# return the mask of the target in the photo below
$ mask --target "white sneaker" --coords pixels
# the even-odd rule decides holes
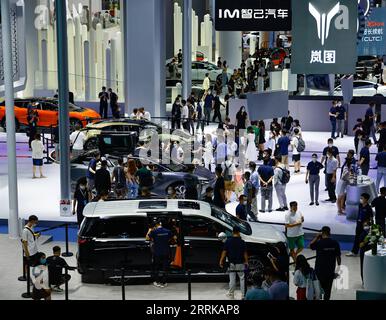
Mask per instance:
[[[359,255],[357,254],[352,253],[354,252],[350,252],[346,254],[346,257],[356,257]]]
[[[232,293],[228,292],[227,294],[226,292],[226,297],[227,297],[232,300],[234,300],[235,299],[234,294],[235,293]]]
[[[161,287],[161,284],[156,282],[153,282],[153,285],[156,287]]]
[[[57,286],[53,287],[52,290],[53,292],[57,292],[60,293],[64,291],[64,290]]]

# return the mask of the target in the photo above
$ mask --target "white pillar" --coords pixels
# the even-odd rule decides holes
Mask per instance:
[[[256,51],[257,40],[257,36],[256,35],[252,35],[250,38],[250,55],[253,55]]]
[[[182,12],[181,8],[176,1],[174,4],[174,12],[173,16],[174,20],[174,55],[176,55],[181,48],[182,50]]]
[[[75,68],[75,29],[74,22],[72,19],[68,19],[67,22],[68,44],[68,62],[69,86],[69,90],[73,92],[76,91],[75,80],[76,69]]]
[[[99,22],[97,25],[96,32],[96,37],[95,42],[96,52],[95,56],[96,60],[96,90],[100,90],[102,87],[106,85],[102,79],[103,77],[103,35],[102,26]]]
[[[56,90],[58,88],[57,79],[57,56],[56,41],[55,30],[53,26],[49,24],[47,32],[47,42],[48,60],[48,64],[47,68],[48,72],[48,89],[52,90]]]
[[[82,42],[82,28],[79,15],[77,15],[74,19],[75,30],[74,47],[74,51],[75,57],[74,61],[75,67],[75,88],[76,94],[77,96],[83,92],[82,80],[83,78],[83,65]]]
[[[117,42],[116,38],[112,38],[111,41],[111,58],[110,62],[111,72],[110,76],[111,82],[111,87],[115,93],[117,90],[117,46]]]
[[[97,89],[96,84],[97,86],[96,79],[96,40],[96,32],[92,27],[90,30],[89,51],[90,55],[89,56],[89,61],[90,91],[90,99],[92,100],[96,97],[97,93]]]
[[[117,91],[122,98],[123,101],[124,91],[124,69],[123,56],[122,37],[122,33],[118,32],[116,36],[116,51],[117,79]]]
[[[195,61],[196,59],[196,53],[198,45],[199,29],[198,20],[198,16],[196,15],[194,10],[192,8],[192,61]]]
[[[242,48],[241,44],[242,40],[241,32],[233,31],[220,31],[219,34],[219,56],[222,57],[222,61],[227,61],[228,66],[230,70],[228,71],[234,71],[232,70],[239,67],[242,59]]]
[[[201,32],[201,37],[202,35],[201,41],[201,45],[203,46],[207,46],[208,48],[208,61],[213,62],[213,43],[212,39],[213,31],[213,27],[211,19],[209,14],[204,15],[204,22],[200,25],[203,29]]]

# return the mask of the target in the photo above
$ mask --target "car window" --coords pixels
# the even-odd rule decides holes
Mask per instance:
[[[117,238],[121,239],[140,238],[145,238],[148,226],[147,219],[144,217],[137,217],[133,216],[131,217],[119,217],[97,218],[87,218],[84,226],[81,232],[81,235],[86,237],[105,238]]]
[[[362,88],[369,87],[367,88],[373,87],[373,84],[369,82],[359,81],[355,82],[354,81],[353,87],[356,88]]]
[[[225,227],[218,223],[212,220],[208,219],[204,217],[196,216],[187,216],[183,218],[184,228],[184,233],[185,237],[195,237],[214,238],[218,238],[219,233],[227,231]]]
[[[42,103],[41,103],[43,107],[43,110],[48,111],[57,111],[57,105],[54,104],[49,102],[44,102]]]
[[[14,104],[16,107],[21,108],[27,108],[28,104],[27,102],[23,101],[15,101]],[[5,106],[5,101],[4,104]]]
[[[211,209],[211,215],[227,224],[232,230],[234,226],[238,226],[243,234],[247,235],[251,235],[252,231],[250,225],[246,222],[242,221],[239,219],[233,216],[224,210],[214,206],[212,206]]]

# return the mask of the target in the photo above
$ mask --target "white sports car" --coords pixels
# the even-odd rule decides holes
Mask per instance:
[[[380,94],[386,97],[386,87],[385,85],[381,85],[374,82],[363,80],[357,80],[353,82],[353,96],[355,97],[368,96],[373,96],[377,94]],[[319,90],[315,89],[310,89],[310,95],[315,96],[326,96],[328,95],[328,91]],[[334,89],[334,96],[342,96],[342,90],[340,85]]]

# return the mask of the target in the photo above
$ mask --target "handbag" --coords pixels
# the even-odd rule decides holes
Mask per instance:
[[[314,270],[312,270],[306,281],[306,296],[307,300],[321,300],[322,295],[323,291],[321,287],[320,282],[318,279]]]

